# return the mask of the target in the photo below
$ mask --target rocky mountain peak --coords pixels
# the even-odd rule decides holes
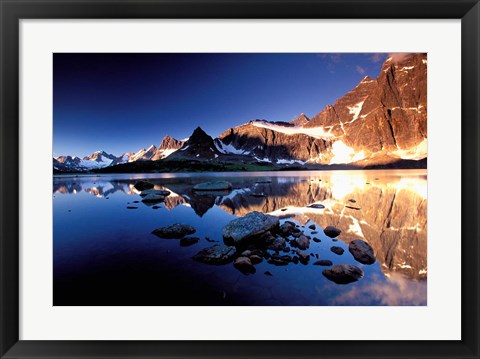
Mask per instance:
[[[162,140],[158,148],[160,150],[174,149],[178,149],[182,146],[184,142],[176,139],[168,135],[166,135]]]
[[[169,158],[182,158],[205,159],[211,159],[216,158],[221,155],[216,146],[212,137],[207,134],[204,130],[199,127],[197,127],[187,141],[183,145],[181,148],[170,155]]]
[[[302,126],[309,122],[311,120],[303,113],[302,113],[297,117],[289,122],[297,126]]]
[[[202,141],[207,141],[212,140],[212,142],[213,142],[212,138],[200,127],[197,127],[193,132],[188,141],[186,142],[189,143],[198,143]]]

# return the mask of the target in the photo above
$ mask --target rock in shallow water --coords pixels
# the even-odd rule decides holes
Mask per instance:
[[[349,245],[349,251],[357,261],[363,264],[371,264],[375,263],[376,259],[372,248],[369,244],[364,241],[359,239],[354,239]]]
[[[301,235],[297,238],[296,242],[299,249],[304,250],[308,249],[310,246],[310,239],[303,235]]]
[[[195,260],[203,263],[219,265],[228,263],[232,261],[235,255],[236,251],[235,247],[231,246],[227,246],[222,244],[218,244],[210,247],[205,248],[192,257]]]
[[[248,257],[238,257],[234,262],[234,266],[241,272],[244,274],[253,274],[257,271],[256,270],[251,261]]]
[[[152,189],[154,186],[154,184],[150,182],[141,180],[141,181],[136,182],[134,186],[137,190],[142,191],[149,189]]]
[[[231,190],[232,188],[232,184],[228,182],[224,181],[212,181],[210,182],[206,182],[195,185],[193,188],[196,191],[224,191]]]
[[[265,233],[279,225],[279,219],[276,217],[258,212],[255,211],[247,214],[243,217],[238,218],[228,223],[223,229],[223,238],[227,244],[231,243],[236,245],[246,240],[260,235]]]
[[[200,238],[196,237],[185,237],[180,239],[180,246],[185,247],[190,246],[199,242]]]
[[[336,246],[332,246],[330,249],[332,252],[338,255],[342,255],[344,253],[344,249],[340,247]]]
[[[249,257],[253,265],[258,264],[262,262],[263,260],[263,258],[258,255],[256,255],[254,254]]]
[[[326,235],[331,238],[334,238],[341,234],[341,230],[333,226],[327,226],[324,230],[325,235]]]
[[[315,262],[314,261],[313,265],[328,266],[332,266],[333,264],[333,262],[329,260],[319,260]]]
[[[159,190],[153,189],[149,189],[147,190],[143,190],[139,195],[142,197],[144,197],[150,194],[160,195],[162,196],[166,196],[170,195],[171,192],[166,190]]]
[[[143,197],[142,202],[147,203],[154,203],[163,202],[165,198],[163,195],[161,195],[150,193],[152,194],[147,194],[147,195]]]
[[[336,265],[329,269],[323,270],[322,274],[328,279],[338,284],[346,284],[351,283],[357,281],[363,277],[364,275],[363,271],[358,267],[353,265],[347,264],[339,264],[341,265]]]
[[[182,238],[187,235],[192,234],[196,232],[195,228],[189,225],[181,224],[174,224],[169,226],[158,228],[151,232],[161,238],[170,239],[178,239]]]
[[[318,203],[314,203],[307,206],[309,208],[319,209],[323,209],[326,207],[323,205]]]

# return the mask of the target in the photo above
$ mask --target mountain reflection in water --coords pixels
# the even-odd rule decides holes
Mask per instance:
[[[427,253],[427,179],[425,170],[391,170],[387,171],[337,171],[237,173],[128,175],[90,176],[58,176],[53,179],[54,209],[54,277],[59,289],[56,304],[68,305],[73,294],[64,284],[68,280],[75,280],[76,275],[69,274],[68,255],[58,250],[65,247],[69,217],[64,213],[56,215],[56,210],[70,208],[74,211],[78,196],[90,194],[97,197],[96,201],[110,199],[109,207],[100,211],[110,226],[115,226],[115,208],[125,209],[126,203],[141,200],[133,185],[142,177],[155,184],[155,189],[166,189],[172,192],[157,211],[141,202],[135,204],[138,208],[134,221],[145,220],[146,214],[138,217],[139,210],[150,211],[148,223],[162,216],[162,211],[172,212],[170,223],[206,223],[205,227],[218,226],[215,233],[221,233],[221,227],[235,216],[243,216],[254,210],[293,220],[304,226],[313,222],[321,229],[331,225],[343,230],[337,241],[347,249],[343,256],[350,255],[347,248],[350,242],[360,237],[372,246],[378,261],[371,266],[362,266],[367,275],[357,283],[342,286],[326,281],[321,274],[322,267],[316,268],[318,280],[315,274],[291,278],[292,274],[283,274],[286,278],[280,290],[269,288],[268,277],[260,270],[253,276],[246,277],[233,271],[238,278],[228,281],[229,275],[220,280],[222,267],[203,266],[209,268],[208,277],[217,279],[210,281],[199,272],[207,269],[197,269],[194,278],[200,277],[205,285],[235,298],[228,301],[214,300],[205,304],[298,305],[426,305]],[[230,193],[204,194],[191,190],[195,184],[211,179],[217,176],[232,183],[233,189]],[[179,254],[179,265],[188,272],[191,255],[210,244],[202,241],[187,255]],[[98,243],[89,248],[82,248],[87,256],[94,251],[99,256],[105,249]],[[85,236],[89,236],[89,225],[72,222]],[[296,297],[288,295],[288,283],[293,283],[295,290],[305,293]],[[306,207],[314,203],[323,204],[324,209]],[[183,277],[175,283],[188,286],[188,280]],[[67,193],[70,201],[56,204]],[[94,235],[101,238],[102,230],[99,226]],[[88,206],[82,204],[82,211],[95,205],[90,201]],[[156,226],[152,223],[153,228],[147,227],[145,231],[148,235]],[[249,285],[249,296],[241,289]],[[329,254],[321,252],[319,258],[327,258]],[[334,264],[343,263],[334,255]],[[171,246],[171,241],[156,241]],[[129,251],[138,250],[129,243]],[[113,231],[105,229],[103,236]],[[305,287],[312,289],[310,297]],[[77,221],[88,220],[80,216]],[[97,304],[87,300],[85,304]],[[221,237],[212,239],[222,242]],[[138,236],[137,227],[133,235]],[[144,304],[127,302],[122,304]],[[112,243],[107,245],[112,251]]]

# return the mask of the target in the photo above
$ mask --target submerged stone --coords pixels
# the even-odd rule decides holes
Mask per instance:
[[[224,181],[209,181],[211,182],[206,182],[198,184],[193,187],[193,190],[198,191],[224,191],[231,190],[232,188],[232,184],[228,182]]]
[[[331,238],[334,238],[341,234],[341,230],[333,226],[327,226],[324,230],[325,235],[326,235]]]
[[[195,228],[189,225],[181,224],[174,224],[169,226],[158,228],[151,232],[160,238],[171,239],[178,239],[182,238],[187,235],[192,234],[196,232]]]
[[[143,197],[142,202],[147,203],[156,203],[164,201],[165,197],[162,195],[155,194],[151,193]]]
[[[257,271],[256,270],[251,261],[248,257],[237,257],[239,258],[235,259],[234,264],[235,268],[237,269],[244,274],[253,274]]]
[[[350,264],[339,264],[341,265],[336,265],[331,268],[323,270],[322,274],[328,279],[338,284],[346,284],[351,283],[357,281],[362,278],[363,278],[364,274],[362,270],[358,267]]]
[[[232,261],[235,255],[236,251],[235,247],[231,246],[227,246],[222,244],[218,244],[213,246],[205,248],[192,257],[195,260],[203,263],[210,264],[219,265],[228,263]]]
[[[137,190],[142,191],[149,189],[152,189],[154,186],[154,184],[150,182],[142,180],[137,182],[136,182],[134,186]]]
[[[166,190],[148,189],[149,190],[143,190],[139,195],[142,197],[144,197],[151,194],[157,195],[166,196],[170,195],[171,192]]]
[[[185,247],[193,245],[199,242],[200,238],[196,237],[185,237],[180,239],[180,246]]]
[[[368,243],[364,241],[359,239],[354,239],[349,245],[349,251],[357,261],[363,264],[371,264],[375,263],[376,259],[374,254],[373,249]]]
[[[332,246],[330,249],[332,252],[338,255],[342,255],[344,253],[344,249],[340,247],[336,246]]]

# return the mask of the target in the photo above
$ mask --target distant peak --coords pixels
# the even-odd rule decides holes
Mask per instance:
[[[303,112],[294,119],[289,122],[297,126],[302,126],[309,122],[310,120],[309,116],[308,118]]]
[[[206,135],[208,136],[206,132],[200,127],[198,126],[194,131],[190,137],[191,138],[195,136],[196,135]]]
[[[202,129],[203,128],[197,127],[193,132],[188,141],[188,143],[195,143],[204,141],[208,141],[212,140],[213,142],[212,138]]]

